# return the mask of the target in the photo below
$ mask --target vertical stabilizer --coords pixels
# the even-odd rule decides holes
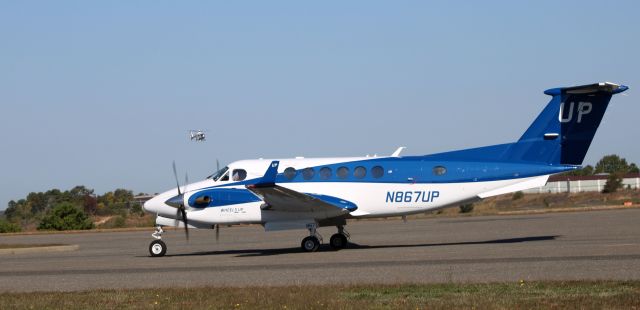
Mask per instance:
[[[546,90],[545,94],[552,96],[551,101],[518,141],[510,147],[506,155],[511,160],[546,163],[550,164],[581,165],[583,160],[606,110],[612,95],[625,91],[629,87],[606,82],[595,84],[564,88],[557,88]]]

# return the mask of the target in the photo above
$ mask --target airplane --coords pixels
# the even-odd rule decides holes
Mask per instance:
[[[189,131],[190,135],[190,140],[194,140],[197,142],[202,142],[206,141],[205,132],[204,130],[191,130]]]
[[[168,246],[161,240],[164,226],[184,227],[188,239],[188,228],[216,229],[216,239],[220,225],[259,224],[267,231],[290,230],[298,229],[309,231],[300,244],[303,251],[316,252],[324,241],[317,228],[334,225],[338,231],[328,239],[330,248],[338,250],[347,246],[350,236],[345,229],[348,219],[403,216],[462,205],[493,196],[544,186],[550,175],[579,169],[612,96],[627,90],[627,86],[606,82],[579,86],[548,89],[544,93],[551,96],[551,100],[517,142],[418,156],[401,156],[402,147],[389,156],[379,157],[262,159],[235,161],[204,180],[171,189],[154,197],[144,204],[145,210],[156,215],[156,228],[149,249],[151,257],[165,256]],[[178,181],[174,162],[174,175]]]

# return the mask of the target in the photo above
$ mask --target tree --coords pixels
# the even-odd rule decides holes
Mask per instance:
[[[4,233],[19,232],[21,231],[21,227],[18,225],[14,223],[9,222],[3,219],[0,219],[0,233]]]
[[[92,229],[94,226],[84,212],[69,202],[65,202],[55,206],[42,220],[38,228],[40,230],[81,230]]]
[[[607,173],[611,174],[616,173],[622,173],[622,174],[630,172],[631,167],[627,162],[625,158],[622,158],[617,155],[614,154],[605,156],[596,164],[594,173]],[[635,164],[632,165],[635,166]]]
[[[609,175],[609,176],[602,191],[602,193],[613,193],[617,191],[621,186],[622,188],[622,181],[621,177],[617,174],[613,173]]]
[[[23,227],[29,224],[33,218],[32,203],[24,199],[21,199],[16,202],[12,200],[8,203],[8,207],[4,213],[6,218],[11,222],[20,223]]]
[[[574,170],[564,173],[564,175],[575,176],[583,176],[592,175],[594,174],[594,170],[593,166],[589,165],[587,165],[580,169]]]
[[[91,195],[86,195],[84,198],[83,208],[86,213],[93,215],[96,213],[97,209],[97,198]]]
[[[460,205],[460,213],[468,213],[473,211],[474,205],[472,203],[468,204]]]
[[[132,191],[124,189],[116,189],[115,191],[109,192],[97,197],[97,214],[103,214],[101,215],[112,214],[120,214],[129,210],[134,197]]]
[[[524,193],[522,191],[519,191],[515,192],[512,196],[512,200],[518,200],[524,197]]]

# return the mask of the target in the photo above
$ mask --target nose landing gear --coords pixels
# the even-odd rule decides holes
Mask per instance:
[[[155,231],[152,235],[152,237],[156,239],[151,242],[149,246],[149,252],[152,257],[161,257],[165,255],[167,250],[167,247],[165,243],[161,240],[161,236],[164,231],[163,230],[161,226],[157,226]]]

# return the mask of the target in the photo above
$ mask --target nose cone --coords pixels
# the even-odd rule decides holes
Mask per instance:
[[[175,217],[176,209],[165,202],[175,196],[175,191],[169,191],[158,195],[144,203],[143,207],[145,211],[151,213],[159,215],[165,217],[171,217],[169,218]]]
[[[182,195],[177,195],[173,197],[172,197],[165,201],[166,204],[173,207],[177,208],[184,204],[183,201],[184,196]]]

